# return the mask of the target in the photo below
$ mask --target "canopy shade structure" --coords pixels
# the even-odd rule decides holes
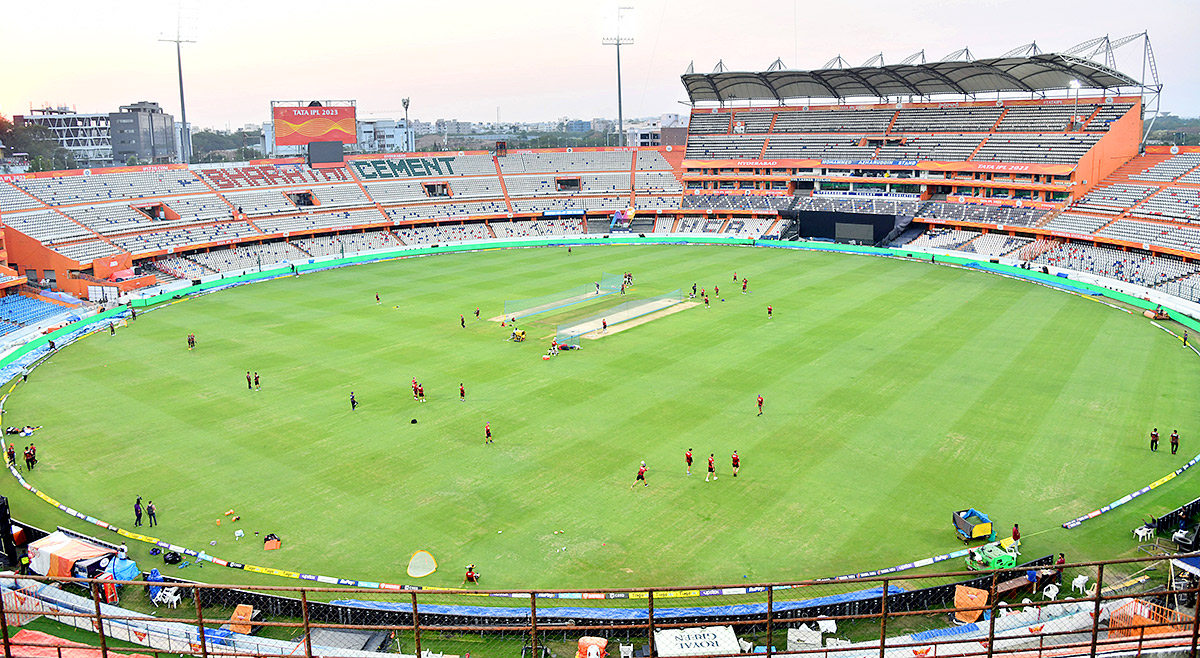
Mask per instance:
[[[1056,53],[1043,53],[1030,56],[844,68],[830,68],[808,71],[778,69],[762,72],[742,72],[720,71],[709,74],[689,73],[680,76],[692,104],[717,102],[796,99],[800,98],[837,99],[856,97],[886,98],[903,96],[968,95],[1001,92],[1040,92],[1070,89],[1074,80],[1085,89],[1111,89],[1142,86],[1139,81],[1110,67],[1076,55]]]

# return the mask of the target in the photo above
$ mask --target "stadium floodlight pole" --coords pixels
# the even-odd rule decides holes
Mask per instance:
[[[1074,106],[1072,120],[1072,129],[1074,132],[1077,128],[1076,125],[1078,122],[1078,105],[1079,91],[1081,87],[1080,81],[1076,79],[1072,79],[1069,84],[1069,85],[1075,92]]]
[[[410,103],[410,98],[406,97],[401,100],[405,113],[405,151],[410,152],[414,149],[414,145],[410,141],[410,130],[408,110]]]
[[[181,43],[195,43],[195,40],[186,40],[181,38],[181,29],[177,22],[177,33],[174,39],[159,39],[160,42],[174,42],[177,48],[177,60],[178,76],[181,110],[181,120],[182,126],[180,151],[183,163],[187,165],[190,161],[191,149],[184,95],[184,88],[182,68]]]
[[[601,39],[604,45],[614,45],[616,49],[617,79],[618,105],[618,127],[619,131],[618,146],[625,146],[625,136],[623,126],[623,114],[621,80],[620,46],[624,44],[629,45],[634,44],[634,39],[630,37],[621,37],[620,32],[621,17],[624,11],[634,9],[630,6],[621,6],[617,8],[616,23],[616,36]]]

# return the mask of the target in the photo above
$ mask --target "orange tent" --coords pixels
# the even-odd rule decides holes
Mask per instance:
[[[73,567],[76,561],[101,557],[116,554],[113,550],[73,538],[58,530],[41,539],[29,544],[30,570],[41,575],[56,577],[71,577]]]

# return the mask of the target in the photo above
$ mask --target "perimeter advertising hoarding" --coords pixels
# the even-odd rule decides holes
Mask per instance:
[[[273,110],[273,121],[276,146],[290,146],[305,145],[314,141],[339,141],[344,144],[352,144],[357,142],[355,106],[285,107],[275,106]]]

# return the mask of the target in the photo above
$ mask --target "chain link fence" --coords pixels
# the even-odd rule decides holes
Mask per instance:
[[[381,652],[426,658],[587,656],[640,657],[656,656],[811,655],[821,658],[928,658],[1008,655],[1028,658],[1156,653],[1196,656],[1200,554],[1171,555],[1154,543],[1147,552],[1163,553],[1130,560],[1056,565],[1048,555],[1006,570],[882,576],[733,587],[547,591],[488,591],[225,586],[170,579],[156,584],[0,575],[0,633],[5,657],[102,658],[108,654],[224,656],[378,658]]]

